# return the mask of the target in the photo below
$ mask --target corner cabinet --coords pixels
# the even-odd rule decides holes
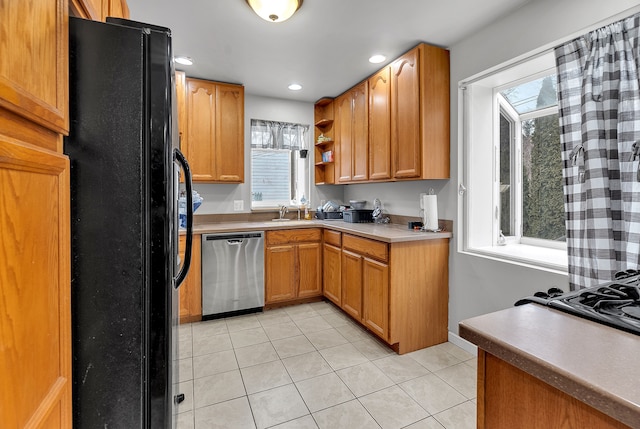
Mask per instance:
[[[63,135],[68,134],[68,4],[66,0],[33,0],[28,2],[16,1],[4,2],[0,8],[0,27],[3,61],[0,71],[0,202],[0,326],[0,378],[1,424],[3,428],[70,428],[72,424],[72,397],[70,263],[70,165],[68,157],[63,154]]]
[[[244,183],[244,87],[240,85],[228,84],[189,78],[185,78],[186,89],[185,102],[186,130],[181,143],[182,150],[191,166],[193,182],[210,183]]]
[[[322,239],[321,228],[306,228],[304,229],[282,230],[267,231],[265,240],[266,244],[265,253],[265,304],[284,303],[297,300],[322,296]]]

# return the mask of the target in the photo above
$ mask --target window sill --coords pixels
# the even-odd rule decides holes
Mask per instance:
[[[520,244],[508,244],[504,246],[489,246],[469,248],[461,252],[467,254],[483,257],[499,261],[528,267],[561,274],[567,274],[568,270],[568,257],[565,249],[558,249]]]

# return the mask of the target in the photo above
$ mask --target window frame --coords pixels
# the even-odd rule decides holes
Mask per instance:
[[[462,156],[459,165],[460,191],[458,252],[560,273],[567,273],[567,258],[566,243],[529,237],[522,237],[522,121],[558,112],[557,105],[520,115],[499,92],[511,87],[555,73],[555,62],[552,51],[486,73],[474,79],[459,82],[459,152]],[[514,235],[505,237],[504,244],[499,242],[500,228],[500,112],[506,112],[505,117],[510,121],[512,137],[511,146],[515,148],[515,158],[512,148],[511,181],[516,180],[517,184],[515,194],[511,193],[512,211],[515,215]],[[492,162],[490,175],[480,172],[482,162]],[[491,225],[491,231],[478,231],[484,225]],[[482,155],[483,150],[490,150],[490,159]],[[483,113],[479,111],[483,106],[492,106]],[[491,200],[487,205],[482,196],[486,199],[490,196]],[[490,126],[485,122],[490,114]]]

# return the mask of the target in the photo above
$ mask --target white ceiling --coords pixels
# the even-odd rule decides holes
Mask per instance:
[[[168,27],[172,30],[174,56],[185,55],[196,60],[193,66],[179,66],[188,76],[244,84],[246,93],[262,96],[312,102],[324,96],[336,96],[379,69],[383,64],[370,64],[367,59],[374,53],[386,54],[389,62],[422,41],[443,47],[449,47],[500,17],[511,12],[531,0],[307,0],[292,18],[282,23],[270,23],[259,18],[243,0],[128,0],[131,19]],[[287,86],[294,82],[302,84],[304,89],[296,92],[288,90]]]

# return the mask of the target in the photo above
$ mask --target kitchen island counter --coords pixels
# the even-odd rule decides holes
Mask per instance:
[[[522,372],[561,392],[578,401],[633,428],[640,428],[640,385],[637,374],[639,368],[640,344],[639,336],[535,304],[527,304],[461,321],[459,328],[460,336],[477,345],[483,358],[479,359],[478,386],[478,428],[487,427],[481,420],[500,406],[490,403],[490,393],[484,389],[493,384],[498,383],[481,363],[486,352],[487,363],[495,357]],[[612,425],[599,427],[625,427]],[[520,391],[514,387],[515,395]],[[569,416],[570,421],[577,417]],[[526,427],[538,427],[533,424]]]
[[[225,222],[198,224],[194,226],[194,234],[223,233],[239,231],[263,231],[281,229],[318,228],[325,228],[376,240],[388,243],[392,243],[451,238],[453,233],[447,231],[439,232],[424,232],[409,230],[406,225],[394,224],[350,223],[339,220],[292,220],[283,222],[275,221]]]

